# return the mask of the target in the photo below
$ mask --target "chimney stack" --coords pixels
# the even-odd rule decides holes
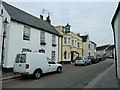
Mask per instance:
[[[49,15],[46,19],[46,20],[50,25],[51,23],[50,17]]]
[[[41,15],[40,14],[40,19],[44,20],[43,19],[43,16]]]

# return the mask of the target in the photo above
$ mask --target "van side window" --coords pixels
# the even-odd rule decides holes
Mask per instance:
[[[15,63],[19,63],[20,58],[20,54],[19,54],[16,56]]]

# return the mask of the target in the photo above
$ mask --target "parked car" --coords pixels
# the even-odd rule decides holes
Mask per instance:
[[[39,53],[27,52],[25,53],[17,54],[16,57],[14,67],[14,74],[19,74],[24,77],[29,75],[33,75],[34,77],[34,78],[38,79],[40,78],[42,74],[50,72],[54,72],[55,71],[59,73],[62,71],[62,65],[55,62],[53,62],[55,61],[48,58],[47,57],[44,53]]]
[[[89,59],[87,59],[89,58],[84,56],[82,57],[77,57],[75,61],[75,66],[78,65],[84,65],[91,64],[91,60]]]
[[[91,63],[98,63],[99,62],[99,58],[98,60],[95,56],[88,56],[88,59],[92,60],[91,61]]]

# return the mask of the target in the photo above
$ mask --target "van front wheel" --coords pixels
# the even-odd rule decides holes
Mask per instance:
[[[62,67],[58,67],[57,69],[57,73],[61,73],[62,71]]]
[[[36,70],[34,73],[34,77],[35,79],[39,79],[41,77],[42,73],[40,70]]]

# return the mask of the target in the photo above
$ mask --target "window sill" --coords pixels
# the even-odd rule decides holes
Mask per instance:
[[[52,44],[53,48],[54,47],[58,46],[56,44]]]
[[[40,45],[44,45],[45,47],[46,43],[44,42],[45,43],[41,42]]]

